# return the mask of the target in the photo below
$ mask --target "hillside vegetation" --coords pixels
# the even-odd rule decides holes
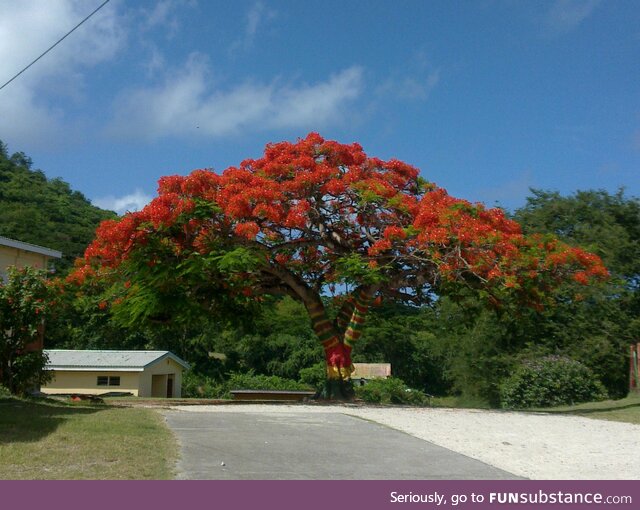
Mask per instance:
[[[115,213],[93,206],[81,192],[71,190],[69,184],[58,178],[48,179],[41,170],[33,170],[31,159],[21,152],[9,156],[5,145],[0,140],[0,236],[7,237],[61,251],[63,255],[62,259],[54,262],[57,273],[64,274],[72,266],[75,259],[83,254],[86,247],[93,239],[96,227],[104,219],[115,217]]]

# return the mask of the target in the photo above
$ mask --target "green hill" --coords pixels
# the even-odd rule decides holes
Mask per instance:
[[[16,153],[9,157],[5,143],[0,142],[0,235],[14,239],[43,246],[61,251],[64,257],[54,263],[58,274],[63,274],[71,268],[75,259],[83,255],[85,249],[94,237],[95,229],[102,220],[117,216],[114,212],[104,210],[94,206],[79,191],[73,191],[67,183],[58,178],[48,179],[41,170],[31,170],[32,162],[24,153]]]

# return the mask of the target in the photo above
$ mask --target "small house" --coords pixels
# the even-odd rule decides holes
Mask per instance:
[[[130,393],[135,396],[144,397],[181,398],[182,372],[190,367],[187,363],[169,351],[131,351],[109,350],[63,350],[51,349],[45,351],[49,359],[45,370],[53,371],[53,380],[41,388],[42,392],[48,394],[75,394],[98,395],[110,393]]]
[[[48,270],[49,260],[63,257],[62,253],[56,250],[0,236],[0,283],[8,282],[8,268],[14,266],[17,268],[32,267],[37,269]],[[25,351],[40,351],[43,347],[43,338],[44,328],[40,328],[38,336],[33,342],[26,346]]]
[[[46,270],[50,259],[61,258],[62,252],[0,236],[0,278],[6,281],[7,275],[7,267],[14,266],[20,268],[27,266]]]
[[[378,378],[387,378],[391,377],[391,363],[353,363],[354,369],[351,375],[351,380],[357,385],[363,385],[370,380]]]

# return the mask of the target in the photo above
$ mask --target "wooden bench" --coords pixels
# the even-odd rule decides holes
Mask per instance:
[[[233,390],[229,392],[235,400],[256,401],[302,401],[310,399],[315,395],[315,391],[297,391],[275,390]]]

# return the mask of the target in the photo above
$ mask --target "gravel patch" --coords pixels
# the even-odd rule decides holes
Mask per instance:
[[[640,441],[640,425],[592,419],[574,416],[493,411],[427,408],[388,408],[353,406],[278,405],[175,406],[181,411],[204,412],[325,413],[335,412],[371,420],[476,459],[519,476],[539,480],[587,480],[640,479],[640,456],[635,452]]]

